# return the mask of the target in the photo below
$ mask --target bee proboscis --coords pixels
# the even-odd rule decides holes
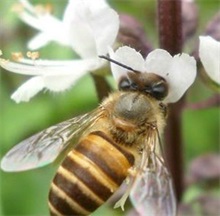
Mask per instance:
[[[175,198],[171,178],[164,162],[160,147],[160,137],[163,131],[165,124],[167,106],[162,101],[167,94],[168,88],[166,81],[162,78],[152,73],[141,73],[130,68],[127,77],[122,77],[119,83],[119,91],[110,94],[101,104],[98,108],[91,112],[74,118],[58,124],[47,129],[23,141],[10,150],[4,157],[1,162],[1,168],[6,171],[21,171],[35,168],[43,166],[52,162],[63,152],[64,158],[57,171],[52,181],[49,196],[49,209],[51,215],[88,215],[93,212],[113,195],[123,182],[127,181],[127,190],[120,200],[116,204],[116,206],[123,206],[125,200],[130,195],[131,201],[135,208],[140,213],[149,215],[174,215],[176,210],[175,205]]]

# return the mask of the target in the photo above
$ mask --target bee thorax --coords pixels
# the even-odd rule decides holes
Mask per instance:
[[[145,99],[147,98],[146,97],[140,94],[136,93],[129,93],[131,94],[127,94],[121,95],[119,99],[115,104],[113,112],[115,116],[126,121],[131,122],[134,124],[138,123],[139,122],[145,118],[146,114],[150,108],[151,106],[149,101]]]

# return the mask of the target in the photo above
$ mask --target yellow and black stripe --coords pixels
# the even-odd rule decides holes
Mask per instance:
[[[81,141],[67,156],[59,168],[53,180],[49,196],[49,206],[51,215],[87,215],[96,210],[101,205],[116,191],[128,174],[128,170],[134,163],[134,156],[129,152],[125,150],[108,138],[105,133],[99,131],[91,133],[83,139]]]

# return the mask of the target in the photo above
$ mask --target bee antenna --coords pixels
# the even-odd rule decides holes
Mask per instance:
[[[127,69],[136,73],[141,73],[139,71],[135,70],[132,68],[128,66],[116,61],[117,60],[114,60],[107,56],[101,55],[99,55],[99,58],[101,58],[113,63],[114,63],[122,67]]]

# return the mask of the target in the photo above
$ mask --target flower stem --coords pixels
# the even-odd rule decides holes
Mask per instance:
[[[205,100],[193,103],[187,104],[186,104],[184,108],[187,109],[195,110],[208,109],[206,108],[220,107],[220,94],[215,94],[209,98],[205,99]]]
[[[111,88],[110,86],[104,77],[105,76],[102,76],[91,73],[95,86],[98,98],[100,102],[106,97],[110,94],[108,93],[111,92]]]
[[[181,7],[181,1],[179,0],[158,0],[158,12],[159,32],[159,37],[160,47],[168,51],[171,55],[174,55],[182,52],[182,28]]]
[[[182,126],[181,116],[182,110],[184,103],[184,99],[181,99],[180,101],[170,106],[170,113],[167,122],[167,127],[165,133],[165,151],[168,164],[170,170],[172,175],[177,199],[177,201],[180,201],[182,195],[183,189],[183,168],[182,147],[181,124]],[[160,47],[168,51],[172,55],[182,52],[182,30],[181,7],[181,0],[158,0],[158,11],[159,33],[159,37]]]

